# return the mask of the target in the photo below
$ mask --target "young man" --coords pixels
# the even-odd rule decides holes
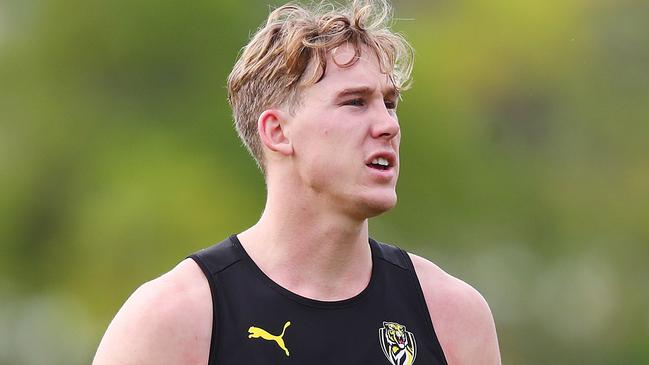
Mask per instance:
[[[163,276],[143,285],[129,298],[110,325],[97,351],[94,364],[333,364],[500,364],[500,358],[494,323],[488,305],[477,291],[424,259],[368,238],[368,219],[391,209],[397,203],[396,185],[399,168],[400,128],[396,112],[400,92],[407,84],[412,64],[411,51],[405,40],[387,29],[390,10],[387,3],[362,1],[340,11],[320,5],[310,9],[290,4],[275,10],[245,48],[228,79],[229,99],[234,111],[237,130],[264,173],[268,191],[266,207],[259,221],[247,230],[194,255]]]

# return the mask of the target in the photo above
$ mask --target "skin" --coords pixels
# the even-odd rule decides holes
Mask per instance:
[[[401,134],[396,111],[397,95],[387,76],[380,72],[377,59],[368,49],[363,48],[360,58],[352,67],[339,68],[331,57],[348,59],[354,55],[351,47],[343,46],[329,54],[326,74],[319,83],[304,88],[300,107],[292,114],[280,107],[268,109],[259,116],[258,127],[266,158],[268,195],[265,210],[258,222],[238,236],[247,252],[261,269],[278,284],[299,295],[318,300],[338,300],[354,297],[369,284],[372,263],[368,240],[368,219],[393,208],[397,201],[398,154]],[[207,364],[211,334],[212,306],[210,290],[204,275],[192,260],[185,260],[168,273],[138,288],[123,306],[110,325],[97,351],[93,364]],[[501,364],[493,316],[484,298],[469,285],[449,275],[428,260],[411,255],[435,329],[450,365]],[[378,171],[366,165],[378,153],[391,160],[389,171]]]

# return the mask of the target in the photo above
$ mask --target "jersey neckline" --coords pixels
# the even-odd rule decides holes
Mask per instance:
[[[326,301],[318,300],[302,296],[291,291],[278,284],[265,274],[248,254],[238,238],[236,234],[232,234],[229,239],[232,244],[239,252],[246,263],[258,276],[264,283],[284,296],[291,300],[310,307],[319,308],[333,309],[349,307],[359,302],[368,295],[374,286],[377,274],[377,259],[378,249],[377,244],[372,238],[368,238],[368,243],[370,247],[371,251],[372,266],[370,279],[366,287],[359,293],[349,298],[340,300],[330,301]]]

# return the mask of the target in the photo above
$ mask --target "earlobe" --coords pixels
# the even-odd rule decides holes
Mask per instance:
[[[285,155],[289,155],[293,153],[292,145],[285,132],[284,115],[282,111],[275,109],[268,109],[261,114],[258,120],[258,131],[262,144],[272,151]]]

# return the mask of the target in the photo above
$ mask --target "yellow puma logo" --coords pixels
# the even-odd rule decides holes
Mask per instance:
[[[248,338],[261,338],[265,340],[274,341],[277,343],[280,348],[284,350],[287,356],[289,356],[289,351],[286,347],[283,338],[286,328],[290,326],[291,322],[287,321],[284,326],[283,330],[281,334],[277,336],[271,334],[265,330],[261,328],[253,326],[249,328],[249,334]]]

